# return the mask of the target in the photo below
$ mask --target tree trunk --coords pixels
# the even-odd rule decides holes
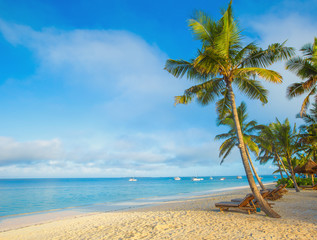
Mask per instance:
[[[299,188],[296,181],[295,174],[293,168],[291,164],[291,161],[289,156],[286,156],[287,162],[288,162],[291,173],[291,174],[293,181],[293,182],[296,192],[300,192]]]
[[[242,160],[250,187],[252,191],[262,210],[270,217],[276,218],[280,218],[280,215],[275,212],[269,205],[266,200],[264,200],[257,187],[251,171],[244,145],[243,137],[240,124],[236,107],[235,99],[231,83],[227,81],[227,86],[230,99],[231,106],[235,124],[236,130],[237,135],[239,143],[239,147]]]
[[[281,166],[279,161],[276,161],[278,165],[280,174],[281,176],[281,180],[283,177]]]
[[[281,164],[283,168],[285,173],[286,173],[287,177],[293,181],[289,175],[286,168],[285,167],[285,166],[279,155],[276,153],[276,155]]]
[[[248,148],[245,146],[245,148],[248,158],[250,164],[254,174],[256,178],[262,189],[262,190],[266,190],[266,189],[258,175],[256,170],[255,169],[252,161],[250,155]]]

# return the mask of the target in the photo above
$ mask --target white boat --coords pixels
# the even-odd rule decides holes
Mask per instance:
[[[132,178],[129,179],[130,182],[136,182],[137,180],[137,179],[132,177]]]
[[[203,181],[204,179],[205,178],[200,178],[200,181]]]
[[[174,177],[174,180],[178,181],[182,179],[179,177]]]
[[[238,176],[235,178],[239,179],[242,179],[242,176]]]
[[[279,177],[275,176],[274,175],[274,179],[277,179]]]
[[[222,181],[226,179],[224,178],[219,179]]]
[[[194,177],[190,180],[195,181],[201,181],[201,178]]]
[[[210,177],[210,180],[213,180],[213,177]]]

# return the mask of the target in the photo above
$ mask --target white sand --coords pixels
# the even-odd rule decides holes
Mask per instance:
[[[274,219],[266,217],[263,212],[250,215],[240,211],[234,210],[222,213],[214,206],[215,202],[229,200],[233,198],[242,197],[249,191],[245,190],[239,190],[239,195],[236,190],[229,193],[219,194],[215,194],[206,198],[174,202],[141,209],[126,211],[103,213],[97,213],[83,216],[67,218],[26,227],[13,230],[5,231],[0,233],[0,239],[93,239],[214,239],[317,239],[317,191],[303,191],[297,194],[292,190],[280,200],[275,201],[274,209],[283,217],[279,219]]]

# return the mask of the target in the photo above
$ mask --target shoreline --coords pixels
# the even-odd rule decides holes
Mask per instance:
[[[166,239],[189,240],[195,239],[199,240],[224,239],[304,239],[314,239],[317,234],[317,204],[316,191],[304,191],[297,193],[292,189],[280,199],[274,202],[273,209],[280,214],[282,218],[269,218],[262,212],[249,215],[245,212],[235,209],[222,213],[215,206],[215,202],[228,201],[234,198],[241,197],[250,192],[249,188],[212,194],[208,197],[172,201],[159,205],[112,212],[102,212],[74,217],[68,217],[43,223],[26,226],[22,228],[0,232],[0,239],[9,240],[54,239],[112,239],[116,240],[123,239],[152,239],[157,240]]]
[[[36,212],[2,216],[0,218],[0,233],[6,231],[13,230],[30,226],[37,225],[60,220],[73,218],[92,215],[102,213],[107,213],[123,211],[131,211],[139,209],[143,209],[157,206],[172,203],[176,201],[180,201],[197,200],[234,194],[241,191],[250,190],[248,185],[241,186],[196,192],[177,195],[172,195],[161,197],[154,197],[138,199],[131,201],[112,203],[101,203],[89,205],[69,207],[65,208],[48,210]],[[270,183],[265,183],[266,186],[275,184],[272,182]]]

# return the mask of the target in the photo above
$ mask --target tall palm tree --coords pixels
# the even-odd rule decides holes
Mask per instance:
[[[275,138],[275,144],[277,144],[276,148],[277,147],[281,154],[287,161],[289,168],[293,181],[296,192],[300,192],[295,178],[295,174],[293,169],[292,160],[294,156],[300,149],[299,141],[299,136],[296,129],[296,125],[295,124],[293,128],[291,126],[288,119],[286,119],[282,124],[277,118],[276,123],[271,123],[272,130]]]
[[[167,60],[165,69],[176,77],[181,78],[186,74],[188,79],[198,82],[198,84],[186,90],[182,96],[175,97],[175,104],[186,104],[192,101],[196,97],[199,102],[204,105],[209,103],[221,96],[221,98],[216,104],[217,111],[220,117],[230,108],[233,113],[240,152],[250,187],[255,197],[258,201],[263,211],[270,217],[280,217],[268,204],[262,197],[256,185],[249,165],[240,124],[238,117],[233,89],[233,85],[237,86],[239,90],[252,99],[258,99],[264,103],[267,103],[266,91],[255,77],[259,77],[274,83],[281,83],[282,79],[281,75],[274,71],[265,68],[279,60],[289,58],[294,52],[292,48],[288,48],[281,44],[276,43],[271,45],[265,50],[258,47],[253,43],[243,46],[241,39],[242,37],[237,22],[232,15],[231,0],[226,11],[223,11],[221,19],[217,21],[213,21],[210,17],[201,12],[197,13],[195,18],[189,21],[189,25],[196,38],[201,41],[202,46],[195,58],[189,61],[181,60]]]
[[[310,101],[310,97],[316,95],[317,91],[317,39],[315,36],[313,44],[306,44],[299,50],[303,53],[303,57],[296,56],[288,61],[286,65],[286,69],[295,72],[297,76],[304,80],[304,81],[292,84],[288,87],[287,92],[288,98],[292,98],[300,95],[307,94],[302,104],[300,113],[301,117],[306,111],[309,105]]]
[[[258,125],[256,121],[254,120],[247,122],[247,117],[248,117],[246,104],[243,101],[237,109],[240,124],[243,135],[243,139],[245,144],[246,151],[250,165],[257,180],[263,190],[266,189],[258,175],[256,170],[250,157],[249,150],[257,155],[259,151],[257,144],[253,141],[255,136],[253,134],[258,130],[262,128],[262,125]],[[216,135],[215,140],[227,139],[220,145],[220,150],[219,157],[222,157],[221,164],[227,157],[235,146],[238,146],[238,142],[235,125],[232,113],[230,110],[222,119],[218,118],[217,121],[217,125],[224,125],[229,127],[230,129],[228,133]]]

